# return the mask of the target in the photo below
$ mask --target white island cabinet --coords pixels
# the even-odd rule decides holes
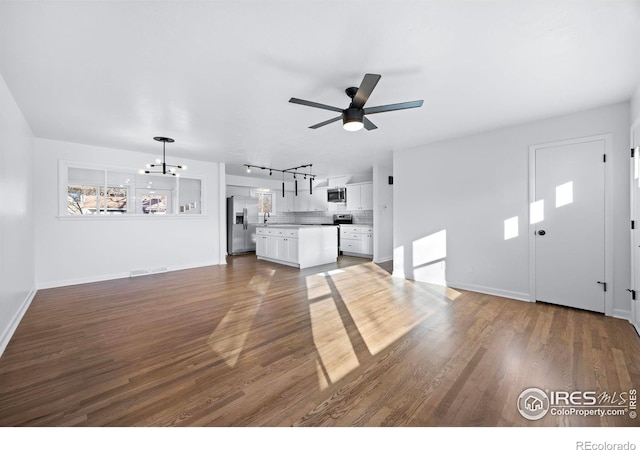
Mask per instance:
[[[257,225],[257,237],[256,254],[258,258],[303,269],[309,267],[336,262],[338,254],[337,241],[337,226],[307,225]]]

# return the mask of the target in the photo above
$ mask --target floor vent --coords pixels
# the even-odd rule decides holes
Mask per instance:
[[[131,270],[130,273],[130,277],[134,277],[152,274],[156,273],[167,272],[167,269],[168,270],[166,266],[163,266],[159,267],[150,268]]]

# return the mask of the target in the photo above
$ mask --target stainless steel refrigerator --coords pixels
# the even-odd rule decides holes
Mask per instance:
[[[227,198],[227,252],[231,255],[256,251],[256,226],[258,223],[258,198],[247,196],[236,195]]]

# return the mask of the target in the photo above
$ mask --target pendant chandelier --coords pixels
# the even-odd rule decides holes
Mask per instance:
[[[177,171],[177,169],[185,170],[188,168],[183,165],[171,165],[166,163],[166,143],[172,143],[176,141],[172,138],[166,137],[155,137],[152,139],[163,143],[163,154],[162,159],[156,159],[155,164],[147,164],[145,169],[139,171],[139,173],[144,174],[166,174],[178,177],[181,175]],[[156,170],[148,170],[150,169],[154,169],[159,168]]]

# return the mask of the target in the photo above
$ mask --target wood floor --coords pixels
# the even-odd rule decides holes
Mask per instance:
[[[583,417],[547,415],[537,422],[522,418],[516,407],[518,395],[526,388],[537,387],[546,390],[591,390],[613,394],[640,388],[640,340],[629,322],[553,305],[529,303],[444,288],[392,278],[384,268],[357,258],[342,257],[338,264],[303,271],[262,261],[250,256],[232,257],[227,265],[39,291],[0,361],[0,426],[556,426],[639,426],[640,421],[626,416]]]

